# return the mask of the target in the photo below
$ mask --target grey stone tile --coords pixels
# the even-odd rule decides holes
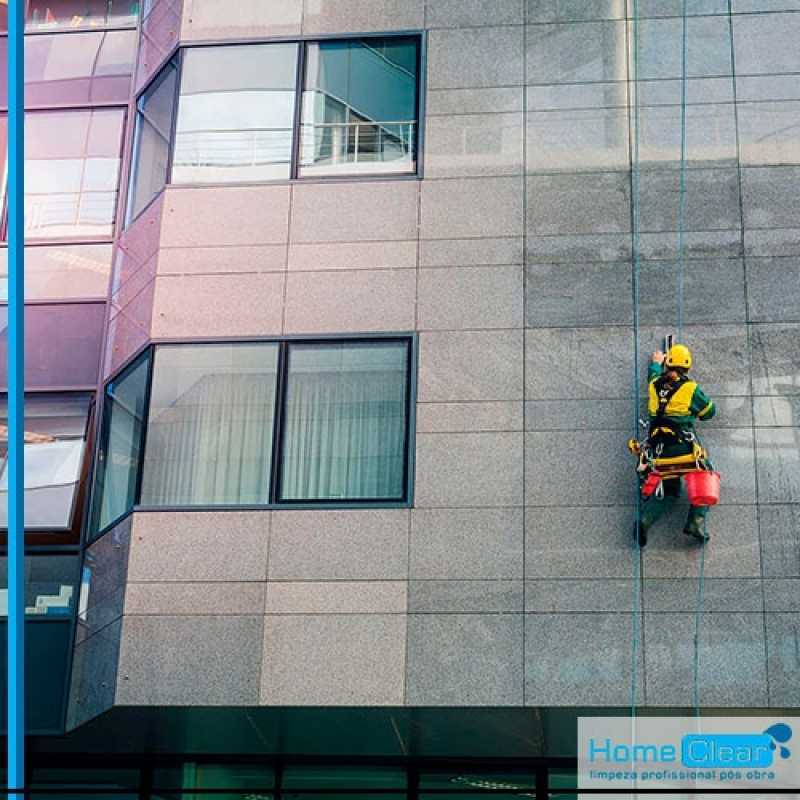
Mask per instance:
[[[591,234],[558,234],[537,236],[529,234],[526,241],[527,263],[574,263],[582,260],[594,262],[605,261],[617,261],[631,258],[632,248],[630,233]]]
[[[281,272],[286,270],[286,244],[269,244],[267,245],[208,247],[170,247],[161,249],[156,260],[156,273],[160,276],[173,275],[197,275],[270,272]],[[139,270],[137,277],[144,271]]]
[[[589,613],[585,614],[526,614],[525,649],[525,705],[530,706],[544,706],[564,704],[565,697],[570,705],[593,706],[603,705],[607,706],[624,705],[630,702],[632,675],[632,627],[630,614]],[[643,683],[641,677],[642,651],[640,647],[638,664],[639,674],[637,695],[641,700]]]
[[[759,428],[754,431],[758,458],[758,498],[760,503],[793,503],[800,502],[800,427],[788,427],[784,428]]]
[[[412,240],[417,238],[418,188],[416,181],[363,181],[328,183],[306,183],[294,186],[292,194],[291,243],[385,241]]]
[[[739,178],[737,169],[719,168],[715,169],[691,169],[686,172],[685,218],[684,228],[690,230],[736,230],[741,228]],[[647,170],[641,173],[640,187],[641,207],[641,229],[649,232],[668,231],[679,231],[680,172],[675,170]]]
[[[704,104],[721,104],[734,102],[734,76],[724,77],[704,77],[686,78],[686,94],[687,112],[686,116],[688,145],[688,129],[691,125],[690,120],[709,116],[713,119],[714,115],[710,107],[704,107]],[[682,103],[684,91],[683,80],[677,79],[640,80],[640,115],[654,106],[678,106],[671,110],[673,120],[677,120],[678,132],[680,132],[680,107]],[[672,130],[663,130],[662,136],[667,142],[672,134]],[[697,130],[693,138],[708,136],[708,132]],[[722,119],[727,117],[728,110],[722,110]],[[701,145],[703,141],[702,137],[694,145]],[[652,131],[657,137],[658,129]],[[723,127],[727,129],[728,125],[726,121]]]
[[[318,332],[328,333],[378,331],[413,331],[416,296],[416,273],[410,269],[397,270],[373,270],[292,273],[288,276],[285,306],[285,332],[307,333]]]
[[[800,322],[800,257],[768,258],[751,258],[746,260],[748,309],[750,320],[754,322]]]
[[[522,178],[510,177],[490,178],[486,177],[438,181],[423,181],[421,189],[421,212],[420,233],[421,239],[442,239],[496,237],[519,237],[523,230],[523,187]]]
[[[683,0],[640,0],[638,7],[639,17],[681,16],[684,5]],[[727,0],[687,0],[685,5],[687,15],[727,14]],[[632,9],[629,4],[629,14]]]
[[[753,166],[800,163],[800,101],[777,101],[775,102],[739,103],[737,108],[742,165]]]
[[[755,427],[800,427],[800,395],[784,397],[774,396],[761,396],[753,398],[754,420]]]
[[[495,265],[504,266],[522,264],[524,259],[523,250],[523,241],[521,237],[488,238],[464,238],[448,240],[423,240],[419,242],[419,252],[420,267],[476,266]]]
[[[598,173],[594,174],[559,175],[539,175],[526,177],[528,198],[526,228],[529,235],[624,233],[630,231],[630,178],[622,173]]]
[[[524,118],[522,113],[462,114],[457,115],[428,117],[426,128],[425,149],[425,178],[513,175],[523,173],[523,154]]]
[[[523,403],[516,402],[496,402],[420,403],[417,406],[416,430],[420,433],[453,433],[522,431],[523,427]]]
[[[267,585],[266,614],[371,614],[406,613],[408,605],[408,583],[404,581],[336,581],[314,582],[284,582],[270,581]]]
[[[486,27],[430,31],[428,42],[428,85],[430,89],[453,88],[480,88],[522,85],[523,81],[523,28],[516,27]],[[502,59],[496,56],[502,52]]]
[[[266,587],[264,583],[208,582],[197,582],[149,583],[128,583],[125,595],[125,615],[198,616],[202,615],[235,616],[261,614],[264,610]]]
[[[767,641],[767,658],[769,682],[769,705],[775,707],[796,707],[800,701],[800,662],[797,655],[798,639],[800,639],[800,614],[792,613],[766,615]]]
[[[739,612],[762,613],[764,605],[762,590],[762,583],[759,578],[743,579],[717,578],[707,578],[704,582],[701,612]],[[643,581],[644,605],[645,612],[672,613],[695,613],[699,603],[699,583],[697,579],[655,579],[649,578]]]
[[[532,263],[526,267],[525,297],[526,327],[605,325],[631,324],[633,313],[631,294],[632,271],[630,263],[609,261],[605,262],[590,262],[546,264]]]
[[[793,505],[760,506],[759,512],[760,534],[762,550],[761,554],[764,578],[800,578],[800,507]]]
[[[732,13],[773,12],[781,11],[800,10],[800,2],[797,0],[732,0]]]
[[[543,84],[625,80],[627,76],[625,58],[625,23],[621,21],[602,21],[577,24],[544,24],[530,25],[527,30],[526,83],[531,84]]]
[[[700,701],[703,706],[738,707],[744,706],[757,707],[765,706],[767,702],[764,626],[762,614],[726,613],[701,614],[698,678]],[[647,704],[659,706],[693,706],[694,699],[695,618],[693,614],[645,614],[644,644],[647,676]]]
[[[782,227],[787,228],[797,227],[797,221],[800,216],[800,195],[796,190],[800,176],[800,167],[790,166],[774,166],[772,167],[746,167],[741,170],[742,186],[742,202],[745,227],[764,228]]]
[[[628,398],[631,394],[633,347],[632,329],[622,327],[588,328],[537,328],[526,331],[526,380],[525,395],[528,400],[554,399]],[[615,354],[612,359],[607,358],[610,353]],[[602,364],[602,369],[595,367]]]
[[[531,173],[612,171],[629,169],[630,164],[628,111],[623,108],[597,108],[591,109],[537,111],[527,114],[525,119],[527,136],[525,171]]]
[[[589,579],[551,580],[527,580],[525,590],[525,613],[598,613],[607,612],[630,613],[634,607],[634,588],[632,580]]]
[[[392,510],[314,511],[282,511],[275,514],[270,552],[269,580],[405,580],[408,576],[408,511],[403,509]]]
[[[422,269],[419,274],[417,330],[447,330],[521,327],[523,310],[523,275],[521,266],[495,267],[484,267]]]
[[[67,714],[67,730],[71,730],[109,710],[114,704],[118,677],[117,672],[122,621],[118,619],[94,635],[83,641],[76,644],[73,657]]]
[[[800,373],[800,357],[797,346],[800,324],[754,324],[750,328],[750,343],[751,347],[753,392],[758,395],[767,395],[790,396],[800,394],[800,382],[797,377]]]
[[[708,103],[696,105],[687,105],[685,118],[686,140],[686,163],[690,168],[736,166],[737,158],[736,123],[736,112],[731,97],[729,103]],[[681,162],[681,110],[679,105],[653,105],[640,108],[640,164],[649,168],[679,169]],[[653,85],[661,86],[662,81],[655,81]],[[729,87],[733,81],[724,78]],[[672,89],[672,82],[667,81],[668,86]]]
[[[682,22],[679,17],[644,19],[639,24],[639,59],[637,75],[641,79],[677,78],[682,75]],[[687,27],[687,77],[727,76],[732,74],[730,29],[726,15],[690,18]],[[737,55],[737,71],[741,70]],[[631,35],[632,23],[629,23],[629,35]]]
[[[625,15],[625,7],[615,0],[526,0],[526,18],[529,23],[550,22],[565,22],[622,19]]]
[[[716,395],[713,400],[717,409],[714,419],[703,422],[702,430],[708,430],[718,428],[744,428],[752,425],[754,420],[753,409],[753,399],[749,397],[728,397]]]
[[[635,464],[625,448],[625,437],[617,431],[569,431],[565,432],[532,432],[526,434],[525,501],[527,505],[542,506],[566,506],[576,502],[588,505],[596,505],[632,502],[635,496]]]
[[[403,615],[335,615],[302,615],[266,616],[265,623],[260,704],[268,706],[328,705],[359,706],[403,705],[407,620]]]
[[[745,271],[742,259],[696,259],[684,261],[682,272],[679,264],[672,261],[643,261],[640,268],[640,289],[639,298],[641,319],[646,320],[648,325],[674,325],[679,315],[679,288],[682,280],[683,286],[682,301],[683,319],[695,325],[706,323],[743,323],[747,318],[745,299]]]
[[[626,432],[631,431],[634,404],[632,398],[608,399],[601,398],[593,400],[553,400],[529,401],[525,403],[525,429],[533,431],[615,430]]]
[[[738,75],[736,79],[737,100],[741,103],[752,101],[777,100],[791,100],[800,99],[800,88],[794,74],[784,75],[767,74],[767,75],[744,76]]]
[[[427,117],[458,114],[478,114],[522,112],[524,107],[524,91],[521,87],[501,87],[458,89],[431,89],[426,96],[425,113]]]
[[[523,392],[523,331],[496,331],[428,332],[420,335],[420,356],[418,394],[420,402],[449,401],[489,401],[522,400]]]
[[[522,505],[523,433],[478,433],[474,434],[419,434],[417,438],[415,503],[417,507],[505,507]]]
[[[631,533],[635,515],[632,506],[613,505],[615,506],[527,508],[525,517],[526,537],[525,578],[548,578],[630,578],[633,568],[631,542]]]
[[[523,581],[501,580],[412,580],[409,585],[409,614],[436,614],[521,613],[523,608]]]
[[[526,87],[526,105],[528,112],[540,111],[584,109],[628,108],[628,83],[620,81],[590,83],[533,85]]]
[[[247,246],[286,243],[288,236],[290,190],[288,186],[259,186],[249,187],[236,186],[232,187],[195,187],[167,188],[164,198],[163,220],[160,233],[160,247],[192,247],[236,245]]]
[[[756,510],[753,506],[721,505],[711,510],[708,517],[707,528],[711,539],[705,550],[705,561],[703,572],[706,578],[755,578],[761,575],[759,538]],[[682,533],[688,511],[688,503],[684,500],[678,504],[652,529],[644,555],[643,570],[647,578],[696,578],[700,575],[702,556],[701,547]]]
[[[426,8],[426,24],[428,28],[443,28],[480,26],[518,25],[523,23],[524,15],[524,0],[498,0],[489,6],[482,0],[428,0]]]
[[[268,14],[264,14],[264,7],[261,0],[241,0],[225,8],[213,0],[189,0],[183,7],[183,21],[181,29],[181,40],[209,40],[232,39],[261,36],[266,37],[298,35],[301,31],[303,0],[271,0]]]
[[[291,244],[288,253],[288,269],[293,271],[364,270],[391,269],[415,269],[417,265],[417,241],[412,241],[305,244]]]
[[[685,259],[721,258],[739,258],[743,255],[742,234],[741,229],[729,230],[710,230],[702,231],[684,230],[682,249]],[[642,259],[653,260],[677,260],[679,252],[677,231],[669,232],[643,232],[640,239],[640,251]]]
[[[410,576],[414,579],[489,579],[523,578],[523,515],[521,507],[504,509],[416,509],[412,511],[411,520]]]
[[[733,31],[737,73],[745,75],[787,73],[800,71],[800,53],[796,45],[800,32],[800,18],[795,14],[758,14],[737,16],[733,18]]]
[[[257,704],[260,668],[260,647],[263,636],[263,616],[178,617],[164,616],[124,617],[122,640],[119,659],[119,674],[116,701],[121,705],[163,706],[176,705],[228,706]]]
[[[764,605],[767,613],[778,612],[800,612],[800,578],[781,578],[779,579],[764,579]]]
[[[408,704],[419,706],[451,706],[455,705],[488,706],[521,705],[523,693],[523,618],[522,614],[506,615],[445,615],[410,615],[408,633]]]
[[[134,515],[128,576],[129,581],[155,581],[159,582],[184,581],[262,581],[266,579],[270,516],[269,512],[142,512]]]
[[[303,30],[305,34],[375,31],[411,30],[424,28],[424,0],[405,0],[401,3],[391,0],[304,0]]]
[[[711,429],[701,432],[703,444],[707,447],[715,468],[722,474],[721,504],[749,504],[755,502],[755,457],[752,429],[743,428],[741,429]]]

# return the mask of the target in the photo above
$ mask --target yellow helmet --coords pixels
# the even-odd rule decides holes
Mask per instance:
[[[690,350],[685,345],[677,344],[671,347],[667,353],[665,361],[668,368],[678,368],[689,369],[692,365],[692,355]]]

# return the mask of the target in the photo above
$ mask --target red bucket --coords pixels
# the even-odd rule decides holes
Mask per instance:
[[[686,474],[685,477],[689,501],[692,506],[711,506],[715,505],[719,502],[720,494],[720,477],[719,473],[711,471],[698,471]]]

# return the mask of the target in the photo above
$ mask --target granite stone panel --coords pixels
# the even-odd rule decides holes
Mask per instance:
[[[742,192],[742,211],[746,228],[798,228],[797,221],[800,216],[800,196],[796,190],[800,176],[800,166],[770,166],[768,167],[745,167],[741,169]]]
[[[779,579],[767,579],[763,580],[764,592],[764,608],[767,613],[775,613],[800,612],[800,578],[781,578]]]
[[[288,251],[288,267],[289,271],[306,272],[341,270],[415,269],[417,265],[417,253],[418,243],[414,240],[400,241],[291,244]]]
[[[520,402],[453,402],[417,403],[416,431],[420,433],[464,433],[521,431],[523,427],[523,407]]]
[[[800,578],[800,505],[763,505],[759,510],[760,537],[762,550],[761,555],[764,578]]]
[[[793,396],[800,394],[800,356],[797,346],[800,324],[752,324],[749,329],[752,364],[753,393],[757,395]]]
[[[360,32],[370,32],[421,29],[424,25],[424,0],[404,0],[400,3],[395,0],[304,0],[303,34],[316,34]]]
[[[414,706],[520,706],[523,698],[523,616],[519,614],[422,614],[409,616],[408,631],[407,704]]]
[[[498,238],[462,238],[438,240],[420,240],[419,245],[419,264],[420,268],[435,267],[456,267],[496,265],[501,266],[522,264],[524,260],[523,243],[521,236]]]
[[[783,428],[760,428],[755,430],[757,461],[758,499],[760,503],[800,503],[800,427],[785,427]]]
[[[796,45],[800,32],[800,18],[794,13],[767,13],[765,14],[738,15],[733,18],[733,31],[737,73],[745,75],[791,73],[800,72],[800,53]]]
[[[294,36],[300,34],[303,14],[303,0],[270,0],[268,15],[264,13],[263,0],[239,0],[235,3],[221,5],[215,0],[184,0],[184,5],[181,32],[181,40],[207,40],[238,39],[252,37]]]
[[[208,247],[178,247],[162,248],[159,252],[157,262],[157,275],[164,276],[226,275],[242,273],[285,272],[287,265],[287,253],[285,244],[268,245]]]
[[[520,86],[500,87],[455,89],[431,89],[427,92],[425,113],[427,117],[460,114],[509,114],[515,112],[522,112],[524,107],[524,89]]]
[[[738,125],[742,164],[749,166],[792,164],[800,164],[800,101],[775,101],[773,102],[739,103],[737,107]]]
[[[757,427],[781,427],[790,428],[800,426],[800,394],[791,396],[757,396],[753,398],[753,424]]]
[[[616,0],[526,0],[526,18],[529,23],[550,22],[566,22],[621,19],[625,17],[625,6]]]
[[[497,0],[488,7],[483,0],[428,0],[426,7],[426,27],[431,28],[476,27],[492,25],[518,25],[524,22],[524,0]]]
[[[236,616],[260,614],[264,611],[266,588],[265,583],[219,582],[161,582],[135,583],[128,583],[125,595],[125,614],[132,616]]]
[[[629,613],[635,608],[635,597],[638,590],[631,580],[587,579],[569,580],[559,579],[553,580],[530,580],[525,583],[525,612],[543,614],[566,613],[595,613],[612,612]]]
[[[703,706],[734,707],[762,707],[767,705],[767,672],[765,658],[764,620],[762,614],[732,613],[701,613],[699,633],[699,671],[695,676],[695,614],[645,614],[644,633],[644,647],[647,672],[646,704],[657,706],[693,706],[695,679],[699,687],[700,702]]]
[[[724,476],[720,499],[720,504],[751,504],[756,502],[755,475],[755,456],[752,429],[712,429],[701,431],[702,443],[707,447],[715,468]]]
[[[475,614],[498,613],[523,613],[523,584],[521,580],[451,580],[412,580],[409,584],[409,614]]]
[[[406,581],[372,581],[319,581],[285,582],[271,581],[266,586],[266,611],[267,615],[278,614],[405,614],[408,607],[408,585]]]
[[[797,707],[800,703],[800,663],[797,656],[797,643],[800,636],[800,613],[777,613],[766,615],[767,645],[767,659],[769,682],[769,705],[773,707]]]
[[[403,704],[405,681],[404,673],[407,619],[404,615],[362,614],[335,614],[315,615],[299,614],[295,615],[269,615],[264,618],[263,665],[259,703],[263,706],[335,705],[348,706],[398,706]]]
[[[746,262],[748,311],[750,322],[800,322],[800,256],[779,258],[761,258],[749,257]]]
[[[536,431],[615,430],[627,433],[631,430],[631,425],[634,403],[632,398],[602,399],[562,400],[547,400],[529,401],[525,403],[525,430]]]
[[[709,578],[704,580],[701,612],[734,612],[763,613],[764,601],[761,579],[756,578],[740,579],[736,578]],[[699,584],[697,579],[654,579],[648,578],[643,581],[644,609],[646,613],[695,613],[699,603]]]

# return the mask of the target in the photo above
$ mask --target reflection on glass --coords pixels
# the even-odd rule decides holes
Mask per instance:
[[[156,790],[209,790],[217,792],[230,789],[230,793],[214,793],[214,797],[226,800],[243,800],[247,798],[262,800],[271,796],[263,791],[274,787],[274,773],[271,768],[258,765],[238,764],[210,764],[186,762],[172,767],[155,769],[153,777],[153,785]],[[163,794],[159,791],[157,797],[179,797],[180,795]],[[187,793],[186,797],[201,796]]]
[[[27,30],[45,30],[71,28],[119,26],[135,25],[139,12],[140,0],[29,0],[26,21]]]
[[[290,173],[298,48],[296,43],[195,48],[187,51],[184,56],[172,173],[174,183],[222,182],[230,183],[288,178]]]
[[[407,777],[405,769],[386,767],[314,766],[286,766],[282,776],[282,788],[287,789],[360,789],[405,789]]]
[[[418,53],[417,39],[391,38],[325,42],[308,45],[302,109],[300,175],[314,175],[413,172],[416,164]]]
[[[112,244],[87,244],[86,245],[36,246],[25,248],[25,300],[58,300],[96,298],[106,299],[112,254]],[[0,301],[8,301],[8,290],[7,248],[3,247],[0,251]]]
[[[63,617],[69,619],[74,605],[76,580],[79,559],[78,555],[64,556],[30,556],[25,558],[25,616]],[[0,560],[0,617],[8,617],[8,586],[7,559],[4,555]]]
[[[268,502],[278,353],[276,344],[254,343],[186,346],[164,346],[157,349],[155,356],[141,499],[142,505],[208,505],[263,504]]]
[[[408,346],[403,342],[370,343],[290,344],[282,455],[281,500],[403,499],[405,491],[404,469],[405,465],[406,397]]]
[[[128,200],[127,217],[128,222],[136,218],[155,196],[159,194],[166,184],[168,167],[172,125],[174,113],[174,98],[177,76],[177,68],[174,60],[167,64],[138,101],[130,195]]]
[[[25,204],[25,238],[88,237],[112,236],[117,196],[124,111],[115,109],[48,112],[34,112],[26,115]]]
[[[149,367],[149,358],[145,355],[106,386],[103,427],[97,465],[92,514],[92,530],[96,532],[103,529],[133,507],[143,435],[146,389]]]
[[[83,465],[90,398],[86,395],[27,396],[25,400],[24,465],[25,529],[53,530],[68,529],[71,523],[74,504]],[[0,399],[0,527],[7,527],[8,472],[7,467],[8,434],[7,421],[7,399],[4,395]]]

